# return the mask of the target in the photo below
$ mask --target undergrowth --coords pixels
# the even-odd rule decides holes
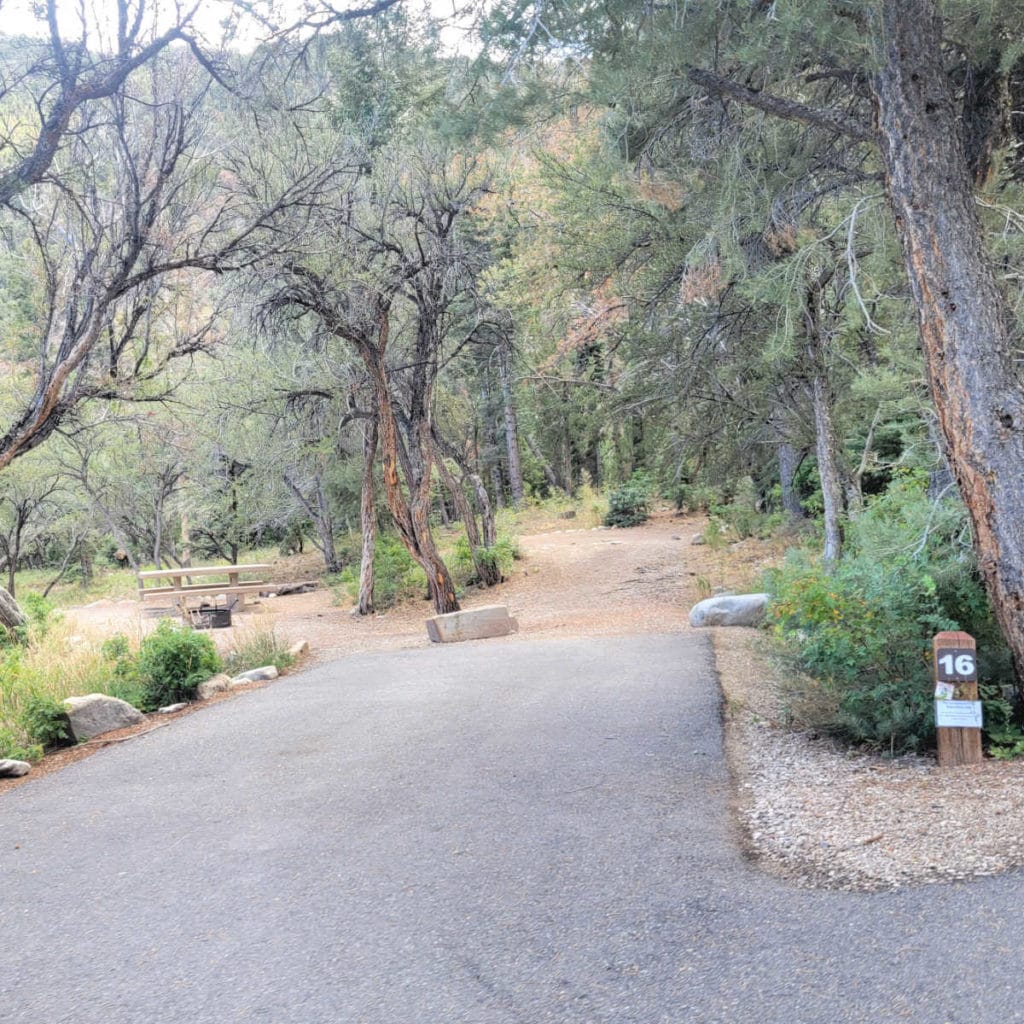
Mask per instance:
[[[1013,675],[1009,654],[996,625],[965,538],[963,508],[952,500],[936,505],[927,500],[925,480],[910,475],[870,503],[866,510],[848,525],[848,552],[831,573],[808,552],[791,552],[784,565],[767,573],[766,588],[772,595],[768,621],[797,673],[785,685],[789,713],[798,726],[831,735],[850,743],[894,754],[925,749],[935,744],[931,651],[932,635],[942,630],[965,630],[978,641],[979,681],[987,702],[986,719],[994,730],[1009,728],[1009,706],[1003,698],[1012,685]]]

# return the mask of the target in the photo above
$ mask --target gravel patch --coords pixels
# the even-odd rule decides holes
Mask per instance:
[[[843,751],[829,743],[780,728],[775,683],[778,670],[763,656],[764,636],[755,630],[716,630],[715,647],[727,710],[727,746],[737,791],[736,807],[746,849],[764,868],[804,885],[863,891],[894,889],[907,885],[989,876],[1024,864],[1024,764],[993,761],[955,769],[939,769],[933,758],[912,756],[888,759]]]

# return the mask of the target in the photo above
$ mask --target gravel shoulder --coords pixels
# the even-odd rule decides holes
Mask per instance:
[[[866,891],[894,889],[909,885],[989,876],[1024,865],[1024,764],[987,760],[981,765],[940,770],[933,757],[915,756],[887,759],[844,751],[828,742],[784,729],[777,694],[781,669],[766,655],[763,633],[752,629],[716,629],[713,639],[717,666],[726,704],[726,747],[735,785],[735,807],[747,851],[764,869],[807,886]]]

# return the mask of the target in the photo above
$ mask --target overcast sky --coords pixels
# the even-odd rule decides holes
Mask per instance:
[[[65,38],[80,37],[83,14],[88,26],[91,46],[108,41],[115,26],[116,5],[110,0],[58,0],[59,21]],[[171,24],[180,9],[189,10],[194,6],[197,10],[194,20],[197,29],[212,44],[223,37],[223,22],[233,8],[229,0],[145,0],[148,13],[157,12],[161,22]],[[46,22],[32,13],[43,5],[36,0],[0,0],[0,33],[11,35],[43,35],[48,33]],[[449,28],[443,33],[449,46],[457,48],[464,37],[467,18],[458,16],[459,9],[467,7],[467,0],[403,0],[410,10],[430,9],[434,15],[449,22]],[[314,4],[316,0],[256,0],[265,8],[272,5],[277,20],[283,24],[291,24],[298,20],[302,12]],[[255,24],[251,22],[240,27],[239,38],[241,45],[250,44],[259,37]],[[366,6],[371,0],[333,0],[334,7],[341,8]]]

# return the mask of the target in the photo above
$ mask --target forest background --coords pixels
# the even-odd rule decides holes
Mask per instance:
[[[135,570],[315,544],[327,574],[347,574],[364,615],[417,569],[439,612],[457,608],[460,585],[496,585],[514,545],[499,534],[500,509],[587,490],[608,493],[613,522],[638,521],[653,494],[712,516],[707,541],[787,530],[795,552],[770,578],[772,626],[806,676],[789,697],[797,723],[894,752],[932,743],[928,650],[934,631],[962,627],[978,639],[994,749],[1024,747],[1017,727],[1024,656],[1024,441],[1020,362],[1024,13],[1018,4],[921,0],[553,3],[507,0],[459,11],[460,44],[451,46],[451,22],[397,0],[345,8],[222,3],[222,21],[199,23],[194,10],[115,0],[97,22],[88,11],[42,4],[37,35],[0,38],[0,564],[15,599],[127,562]],[[458,550],[441,553],[433,534],[438,522],[463,524]]]

